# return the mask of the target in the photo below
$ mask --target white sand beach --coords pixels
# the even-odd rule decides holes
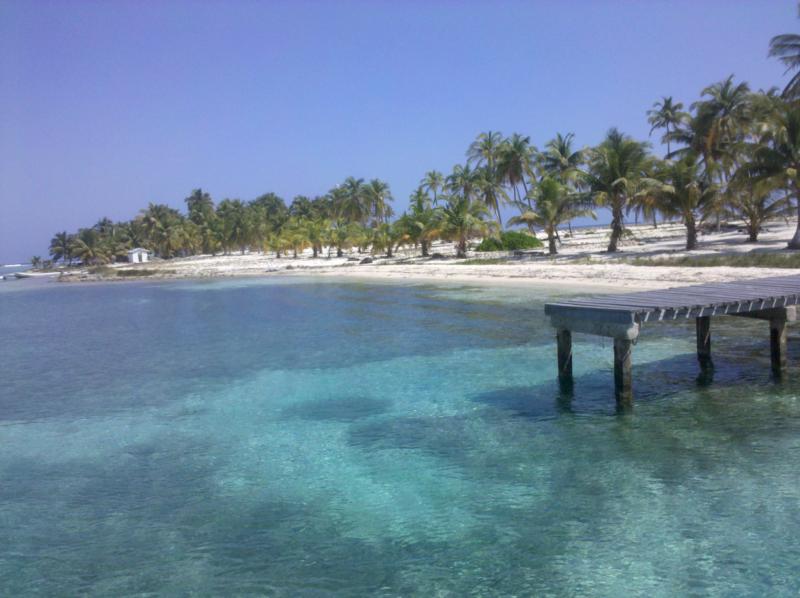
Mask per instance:
[[[688,256],[728,255],[755,252],[786,254],[785,246],[794,231],[794,225],[783,221],[769,224],[761,234],[757,243],[748,243],[746,234],[731,225],[719,232],[710,232],[700,236],[698,250],[685,252],[685,228],[679,223],[636,225],[629,226],[632,236],[626,240],[620,252],[611,255],[605,252],[609,229],[602,225],[574,230],[574,234],[563,231],[558,255],[530,254],[519,256],[506,252],[483,253],[469,252],[467,259],[456,259],[452,243],[436,242],[431,249],[432,258],[422,258],[414,247],[402,247],[391,259],[353,251],[338,259],[333,251],[327,258],[327,247],[322,257],[312,258],[310,249],[297,258],[287,257],[276,258],[272,253],[250,253],[157,260],[138,265],[118,264],[109,267],[126,273],[120,279],[138,278],[133,272],[140,271],[149,278],[200,278],[250,276],[317,276],[396,281],[401,280],[487,282],[494,284],[546,284],[614,289],[645,289],[793,274],[796,269],[728,266],[701,267],[633,265],[635,258],[667,260]],[[63,280],[90,280],[98,277],[83,271],[72,270]],[[373,263],[359,263],[365,257],[373,257]]]

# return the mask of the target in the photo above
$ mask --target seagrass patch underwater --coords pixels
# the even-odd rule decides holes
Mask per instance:
[[[790,376],[784,383],[771,381],[761,322],[714,320],[715,376],[711,383],[698,378],[691,324],[647,327],[634,351],[635,412],[618,417],[612,395],[610,343],[576,335],[575,388],[568,397],[556,385],[554,337],[541,309],[554,290],[436,285],[397,285],[272,279],[245,281],[47,285],[0,293],[0,447],[0,595],[248,594],[296,595],[796,595],[800,588],[800,392],[797,333],[790,333]]]

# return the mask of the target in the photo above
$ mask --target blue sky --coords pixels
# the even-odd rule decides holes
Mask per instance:
[[[0,15],[0,264],[45,254],[53,232],[91,225],[100,218],[129,219],[150,201],[181,207],[191,190],[200,186],[218,200],[226,197],[248,199],[273,190],[289,201],[295,194],[320,195],[349,175],[389,181],[400,212],[425,170],[451,170],[479,131],[521,132],[541,146],[558,131],[575,133],[580,145],[596,144],[611,125],[642,139],[649,134],[645,111],[663,94],[691,104],[704,86],[734,74],[757,90],[786,82],[782,67],[766,55],[770,36],[800,29],[794,0],[453,2],[441,1],[305,2],[301,1],[103,2],[1,0]]]

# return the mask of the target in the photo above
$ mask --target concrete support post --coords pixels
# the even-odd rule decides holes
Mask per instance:
[[[780,376],[784,373],[787,365],[787,358],[786,354],[787,344],[787,321],[785,317],[783,318],[773,318],[769,320],[770,328],[770,339],[771,361],[772,370],[775,375]]]
[[[632,362],[631,358],[632,346],[632,341],[625,338],[614,338],[614,370],[615,394],[618,406],[627,409],[631,407],[633,402],[632,385]]]
[[[710,316],[696,317],[697,356],[701,367],[705,368],[711,365],[711,349]]]
[[[558,377],[561,382],[572,382],[572,340],[571,331],[566,329],[557,329],[557,347],[558,369]]]

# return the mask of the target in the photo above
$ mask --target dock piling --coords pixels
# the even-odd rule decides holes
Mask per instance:
[[[787,321],[785,317],[783,318],[773,318],[769,320],[770,332],[771,365],[773,374],[780,376],[785,372],[787,365],[787,359],[786,355],[787,345]]]
[[[572,382],[572,335],[570,330],[566,329],[557,329],[557,347],[558,369],[558,377],[561,382]]]
[[[705,369],[712,365],[711,356],[711,351],[710,316],[696,317],[697,356],[701,368]]]
[[[632,349],[632,341],[625,338],[614,338],[614,370],[615,392],[617,403],[624,408],[631,406],[633,401],[632,384],[632,361],[631,357]]]

